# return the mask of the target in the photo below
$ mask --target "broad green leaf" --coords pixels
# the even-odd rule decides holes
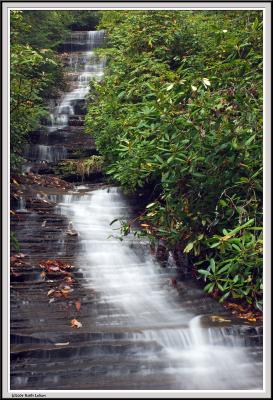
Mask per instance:
[[[199,269],[198,272],[202,275],[208,276],[211,275],[210,271],[201,269]]]
[[[215,260],[214,259],[210,259],[210,268],[213,273],[214,275],[216,270],[215,264]]]
[[[188,243],[186,247],[184,249],[184,253],[189,253],[193,248],[194,242],[189,242],[191,243]]]

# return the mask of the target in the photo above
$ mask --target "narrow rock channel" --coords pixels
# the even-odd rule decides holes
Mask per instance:
[[[93,50],[102,44],[104,32],[73,32],[69,42],[63,45],[71,83],[70,90],[52,108],[50,123],[46,130],[32,133],[32,142],[26,149],[27,163],[24,170],[30,174],[43,173],[44,181],[26,180],[21,183],[16,215],[11,217],[11,223],[21,245],[21,252],[26,255],[11,271],[11,389],[78,390],[82,389],[181,390],[262,389],[262,326],[236,318],[213,299],[205,295],[196,282],[189,279],[180,279],[171,261],[164,269],[152,256],[148,243],[129,235],[121,241],[114,237],[117,233],[111,221],[118,218],[129,218],[133,212],[131,205],[119,188],[107,185],[102,181],[90,182],[47,185],[46,177],[52,177],[53,168],[61,160],[75,157],[74,149],[81,147],[90,155],[97,154],[93,140],[82,132],[82,102],[87,93],[90,79],[102,79],[105,61],[95,56]],[[69,273],[61,276],[59,266],[46,275],[41,267],[48,260],[57,260],[70,266]],[[53,297],[60,287],[67,291],[64,296]],[[177,287],[172,287],[171,280],[176,277]],[[69,282],[67,290],[64,281]]]

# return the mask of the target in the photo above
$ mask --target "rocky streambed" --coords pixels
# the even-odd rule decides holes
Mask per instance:
[[[20,253],[11,258],[11,388],[16,389],[186,389],[260,388],[262,375],[262,326],[258,322],[253,323],[237,318],[213,299],[205,295],[193,280],[182,279],[172,265],[163,267],[151,256],[148,244],[131,238],[122,242],[110,237],[109,221],[119,215],[127,215],[131,212],[119,191],[104,184],[87,184],[63,189],[41,187],[45,201],[26,203],[26,209],[19,210],[12,217],[12,228],[16,233],[21,245]],[[172,282],[174,278],[177,284],[173,287]]]

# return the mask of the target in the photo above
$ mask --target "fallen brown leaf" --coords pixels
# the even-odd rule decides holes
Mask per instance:
[[[81,322],[77,321],[79,320],[73,319],[69,322],[71,323],[71,327],[74,328],[81,328],[82,326]]]
[[[54,293],[55,291],[55,289],[50,289],[47,294],[47,296],[48,296]]]
[[[79,311],[80,311],[81,305],[81,303],[78,299],[75,303],[76,310]]]
[[[55,272],[60,270],[60,267],[58,266],[49,266],[47,270],[48,270],[48,272],[52,271]]]
[[[64,295],[60,292],[62,291],[55,291],[54,296],[54,297],[59,298],[63,296]]]
[[[72,280],[71,274],[70,274],[66,272],[66,275],[64,279],[66,283],[70,283],[70,284],[74,282],[75,282],[73,278]],[[68,274],[70,275],[67,275]]]
[[[229,308],[233,309],[237,311],[245,312],[246,310],[247,309],[242,306],[238,304],[234,303],[226,303],[225,305]]]

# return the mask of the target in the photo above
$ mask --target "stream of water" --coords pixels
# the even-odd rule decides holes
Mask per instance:
[[[104,66],[106,61],[104,57],[99,57],[94,53],[94,49],[100,47],[104,38],[104,30],[98,31],[80,32],[72,32],[71,34],[70,43],[68,44],[69,58],[68,72],[70,73],[70,78],[72,81],[71,90],[63,95],[59,102],[55,106],[51,112],[50,116],[51,124],[48,130],[53,131],[57,129],[61,129],[67,126],[69,121],[69,117],[76,114],[75,107],[79,102],[83,101],[88,93],[90,80],[94,80],[98,81],[102,79]]]
[[[150,360],[159,360],[165,364],[164,374],[175,376],[174,387],[184,389],[257,389],[261,387],[261,364],[256,362],[248,356],[248,350],[244,345],[242,337],[225,335],[224,330],[205,328],[202,324],[202,319],[205,315],[196,315],[199,306],[194,309],[194,303],[183,305],[183,299],[178,298],[175,290],[168,285],[167,275],[150,254],[147,244],[131,236],[121,241],[110,236],[117,233],[109,224],[116,218],[129,218],[130,208],[117,187],[84,192],[80,197],[77,193],[64,196],[59,206],[60,212],[67,217],[79,235],[81,246],[81,270],[90,286],[100,293],[100,302],[108,305],[110,311],[97,316],[96,327],[105,327],[134,328],[135,332],[130,339],[158,343],[161,347],[156,351],[152,350],[142,357]],[[188,298],[187,293],[184,300]]]
[[[60,196],[48,196],[48,200],[58,201],[57,211],[70,221],[70,227],[76,231],[79,244],[79,253],[73,256],[83,275],[86,288],[94,289],[98,293],[97,308],[99,312],[92,314],[92,329],[99,331],[110,331],[114,329],[124,332],[125,338],[134,349],[125,354],[117,351],[111,360],[127,366],[128,353],[135,369],[129,365],[126,370],[112,366],[108,359],[104,364],[106,376],[114,377],[117,382],[127,379],[123,387],[136,388],[137,384],[136,376],[144,382],[141,388],[154,384],[154,390],[159,386],[168,389],[262,389],[262,363],[260,358],[255,357],[255,348],[246,345],[244,336],[240,334],[240,329],[228,330],[211,323],[205,323],[211,314],[210,308],[206,311],[206,305],[202,291],[186,281],[182,283],[182,294],[170,285],[170,270],[162,268],[150,253],[148,243],[130,235],[122,240],[116,239],[118,223],[109,226],[114,219],[130,217],[132,212],[128,203],[119,188],[114,187],[92,190],[87,185]],[[29,160],[55,162],[66,157],[66,151],[62,146],[62,129],[68,125],[70,117],[75,115],[78,102],[84,100],[88,92],[90,79],[102,80],[105,60],[94,55],[94,48],[99,47],[103,41],[104,31],[96,32],[76,32],[71,35],[71,45],[67,50],[69,54],[69,67],[74,79],[70,89],[52,109],[49,136],[53,131],[60,130],[60,147],[48,146],[38,143],[36,147],[27,147]],[[60,248],[58,258],[64,254],[64,244]],[[25,204],[22,199],[20,209],[25,210]],[[215,311],[222,308],[215,301]],[[111,340],[115,345],[115,336]],[[103,382],[98,387],[103,388]],[[142,347],[137,347],[142,342]]]

